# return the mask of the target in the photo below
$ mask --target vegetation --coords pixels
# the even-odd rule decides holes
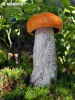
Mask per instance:
[[[19,88],[23,87],[23,84],[26,77],[26,74],[23,69],[19,68],[20,69],[16,68],[10,69],[11,68],[5,67],[5,68],[0,70],[0,75],[1,79],[0,86],[1,84],[0,90],[2,95],[5,91],[6,92],[10,93],[16,86],[21,87]],[[14,73],[14,74],[13,75],[13,73]]]
[[[3,96],[4,100],[21,100],[19,99],[26,100],[74,100],[75,98],[75,79],[74,75],[66,75],[65,73],[61,73],[60,76],[57,81],[53,80],[52,81],[51,85],[48,87],[41,88],[39,87],[33,87],[30,85],[28,85],[26,80],[27,80],[26,72],[20,68],[21,69],[16,68],[10,69],[6,67],[7,68],[5,68],[0,71],[0,75],[2,76],[1,80],[2,80],[0,83],[1,84],[0,89],[1,93],[0,94],[2,98]],[[14,71],[14,75],[13,73]]]
[[[0,98],[2,98],[5,100],[75,100],[75,33],[74,35],[75,29],[75,4],[74,0],[32,0],[28,0],[24,2],[23,0],[0,0]],[[27,34],[26,27],[26,23],[29,18],[33,15],[44,11],[48,11],[53,13],[57,15],[62,19],[63,23],[63,29],[61,33],[62,34],[56,34],[55,37],[57,50],[57,54],[58,62],[57,60],[58,68],[58,74],[57,81],[53,80],[52,79],[52,83],[48,88],[47,86],[43,88],[37,87],[32,86],[29,81],[30,80],[30,76],[33,68],[32,54],[32,50],[34,42],[34,37]],[[19,5],[18,6],[12,5],[10,6],[7,4],[11,2],[13,4],[19,2]],[[16,65],[16,59],[15,54],[19,55],[17,59],[18,59],[18,63]],[[13,56],[8,57],[8,53],[12,53]],[[24,5],[20,5],[22,2],[23,4]],[[10,59],[7,58],[9,57]]]

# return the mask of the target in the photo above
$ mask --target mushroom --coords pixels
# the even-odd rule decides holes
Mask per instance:
[[[49,85],[51,82],[52,77],[53,79],[57,79],[57,64],[56,49],[55,42],[54,33],[57,33],[62,30],[62,22],[60,18],[54,14],[53,14],[49,12],[44,12],[37,14],[33,16],[28,20],[27,25],[27,29],[28,33],[33,34],[34,34],[35,31],[35,38],[34,42],[33,55],[33,70],[31,76],[30,82],[35,86],[39,86],[42,87],[46,85]]]

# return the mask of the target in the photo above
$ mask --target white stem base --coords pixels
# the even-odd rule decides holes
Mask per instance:
[[[52,28],[42,28],[37,30],[36,29],[35,36],[35,42],[33,52],[33,67],[34,65],[33,71],[31,77],[31,83],[32,83],[36,86],[40,86],[42,87],[46,85],[49,85],[51,81],[52,78],[55,78],[56,80],[57,74],[57,67],[56,60],[57,62],[56,55],[56,49],[55,44],[54,33]]]

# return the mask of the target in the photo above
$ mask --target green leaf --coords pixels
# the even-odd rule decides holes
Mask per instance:
[[[33,0],[27,0],[28,3],[33,3]]]
[[[29,3],[25,5],[25,9],[32,9],[36,8],[37,5],[35,4]]]
[[[0,25],[0,31],[3,27],[4,28],[1,23]]]
[[[0,13],[3,14],[4,10],[1,6],[0,9]]]
[[[60,0],[66,8],[69,8],[70,1],[68,0]]]
[[[0,18],[0,24],[4,24],[2,23],[6,22],[6,19],[2,18]]]
[[[18,13],[19,9],[18,7],[14,7],[10,6],[12,7],[7,7],[6,10],[6,14],[5,12],[6,16],[10,14],[10,15],[14,15]]]
[[[35,2],[41,4],[39,3],[43,4],[43,0],[34,0]]]
[[[59,1],[61,0],[44,0],[44,1],[46,5],[50,5],[55,7],[56,6],[57,7],[64,8],[63,4]]]
[[[0,30],[6,27],[5,26],[5,25],[0,24]]]
[[[49,5],[49,4],[53,3],[54,0],[49,1],[51,0],[44,0],[45,4]]]

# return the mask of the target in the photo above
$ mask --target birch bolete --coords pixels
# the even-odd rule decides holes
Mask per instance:
[[[27,29],[28,33],[33,34],[34,34],[35,38],[34,42],[33,55],[33,70],[31,76],[31,80],[29,81],[33,84],[35,85],[33,86],[39,86],[44,87],[42,86],[48,85],[52,82],[51,81],[52,78],[56,79],[57,77],[57,63],[56,50],[55,41],[54,34],[57,33],[62,30],[62,22],[60,18],[54,14],[53,14],[49,12],[42,12],[44,13],[40,13],[33,16],[28,20],[27,25]]]

